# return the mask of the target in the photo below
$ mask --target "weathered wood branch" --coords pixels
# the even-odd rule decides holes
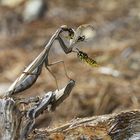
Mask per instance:
[[[33,130],[33,129],[28,132],[28,128],[34,128],[32,127],[34,124],[34,120],[31,120],[28,118],[19,110],[17,102],[15,101],[11,98],[2,98],[4,99],[0,99],[0,137],[1,140],[7,140],[28,139],[36,139],[40,140],[52,139],[57,140],[57,139],[61,140],[66,139],[90,139],[95,140],[99,139],[104,140],[136,140],[140,139],[140,110],[135,110],[123,112],[116,114],[105,115],[99,116],[95,116],[88,118],[81,118],[75,119],[66,124],[61,126],[57,128],[55,128],[39,130],[36,129],[33,133],[30,134],[28,138],[24,138],[25,135],[29,134],[29,132]]]
[[[57,140],[72,140],[98,140],[139,140],[140,138],[140,110],[134,110],[130,111],[122,112],[118,114],[103,115],[101,116],[95,116],[88,118],[81,118],[75,119],[68,123],[57,128],[48,129],[44,130],[35,130],[36,134],[32,135],[32,138],[29,139],[46,140],[46,139]]]
[[[4,99],[0,99],[0,140],[8,140],[17,139],[19,136],[19,125],[22,117],[20,112],[17,108],[15,104],[15,101],[11,98],[2,98]]]
[[[56,107],[66,99],[75,85],[75,81],[71,80],[70,80],[68,84],[63,88],[61,90],[57,90],[53,92],[51,91],[42,96],[38,97],[34,97],[30,99],[19,99],[15,97],[2,97],[0,100],[0,140],[26,140],[30,133],[31,132],[34,130],[34,125],[37,117],[46,110],[49,111],[54,111]]]

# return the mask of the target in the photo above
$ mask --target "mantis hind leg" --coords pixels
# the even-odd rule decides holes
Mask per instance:
[[[56,85],[58,90],[59,90],[58,82],[57,81],[56,77],[50,69],[46,66],[46,68],[51,74],[55,80]]]
[[[45,66],[47,69],[51,74],[54,78],[58,89],[60,89],[58,87],[58,83],[56,77],[48,67],[51,66],[61,63],[63,64],[64,69],[66,77],[71,80],[71,79],[68,75],[67,73],[65,64],[63,60],[55,62],[54,63],[48,64],[48,61],[45,61]]]
[[[68,76],[65,63],[63,60],[59,60],[61,61],[57,61],[53,63],[49,64],[48,65],[48,66],[52,66],[58,64],[62,63],[60,64],[62,64],[64,68],[65,74],[66,77],[71,80],[72,79]]]

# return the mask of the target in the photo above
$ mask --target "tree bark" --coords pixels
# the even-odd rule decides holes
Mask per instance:
[[[56,107],[64,101],[69,95],[75,84],[75,81],[71,80],[70,80],[66,86],[60,90],[50,91],[41,96],[33,97],[26,99],[28,98],[18,98],[15,96],[8,97],[6,96],[0,98],[0,140],[26,140],[30,134],[34,129],[35,122],[37,117],[45,111],[45,110],[50,111],[54,111]]]
[[[78,119],[80,118],[71,121],[68,123],[57,128],[42,130],[35,130],[36,134],[32,135],[33,136],[29,139],[43,140],[47,140],[45,139],[52,140],[99,140],[139,140],[140,138],[140,110],[131,110],[133,111],[120,112],[122,113],[106,115],[89,117],[90,118],[84,118]]]
[[[123,112],[116,114],[105,115],[99,116],[95,116],[87,118],[81,118],[75,119],[66,124],[63,125],[57,128],[45,129],[40,130],[37,129],[29,131],[28,128],[34,128],[30,126],[34,125],[33,121],[35,120],[31,120],[24,115],[23,116],[23,112],[19,109],[18,100],[9,97],[5,97],[1,99],[0,100],[0,140],[18,140],[22,139],[37,140],[44,140],[48,139],[55,140],[72,140],[78,139],[83,140],[91,140],[89,139],[96,140],[139,140],[140,138],[140,110],[134,110]],[[23,137],[26,133],[27,137]],[[28,133],[28,131],[30,132],[32,133]]]

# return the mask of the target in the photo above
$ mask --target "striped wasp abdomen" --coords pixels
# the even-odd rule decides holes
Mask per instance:
[[[86,53],[81,51],[77,49],[78,50],[77,55],[78,58],[82,61],[90,65],[90,66],[97,67],[98,65],[96,61],[88,56]]]

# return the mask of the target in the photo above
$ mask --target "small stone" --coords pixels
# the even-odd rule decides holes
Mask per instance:
[[[30,0],[26,2],[25,7],[23,13],[23,17],[24,21],[30,22],[35,20],[39,18],[40,17],[42,17],[46,9],[46,6],[44,0]]]

